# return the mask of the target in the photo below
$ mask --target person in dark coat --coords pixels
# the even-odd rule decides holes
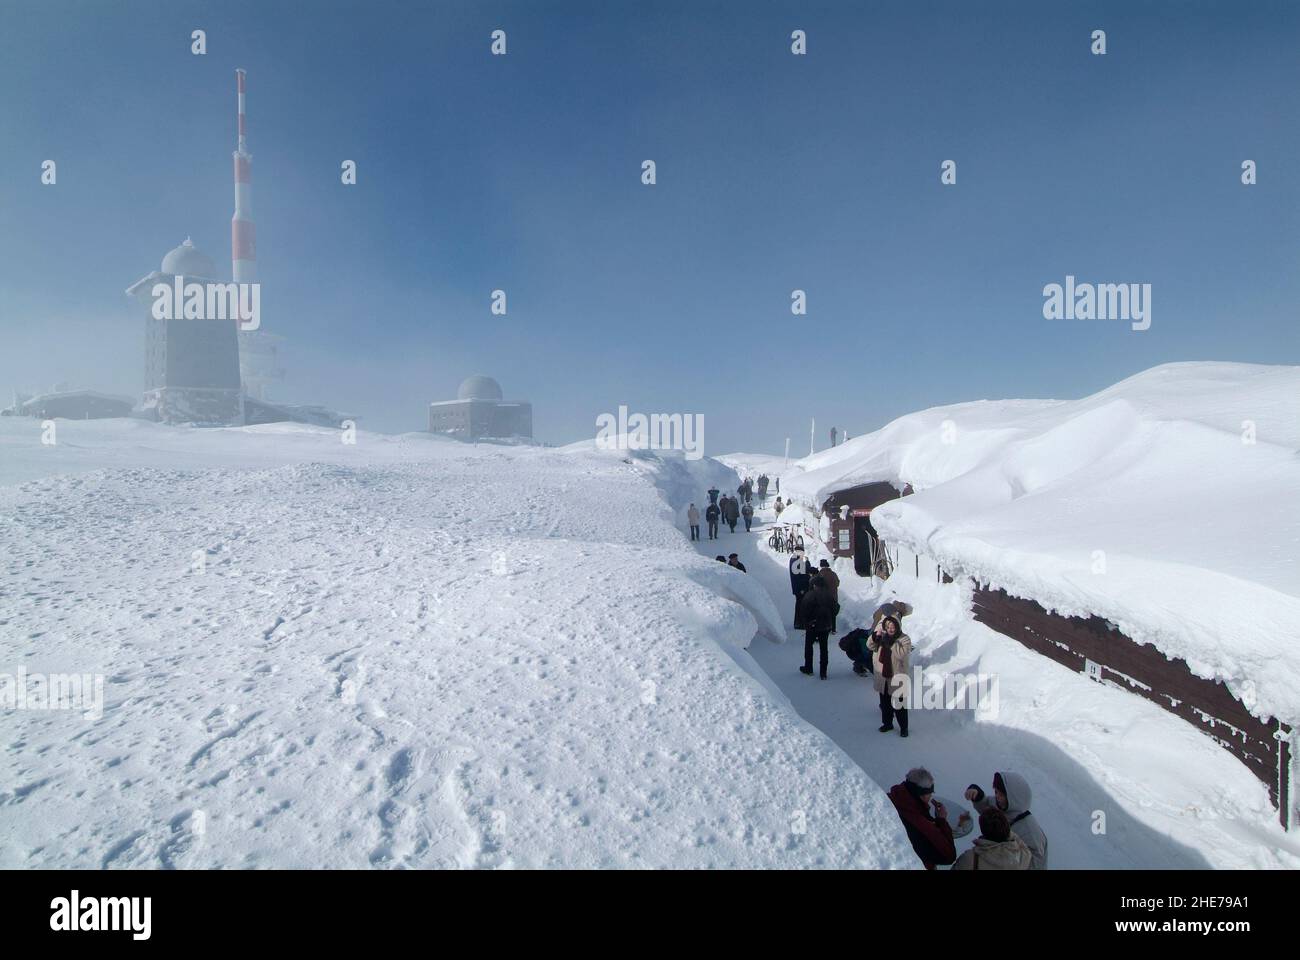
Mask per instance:
[[[736,523],[738,522],[740,513],[737,498],[728,498],[727,505],[724,510],[724,518],[728,524],[731,532],[735,532]]]
[[[731,566],[743,572],[747,572],[746,568],[743,563],[739,561],[737,553],[730,554],[727,562]]]
[[[741,509],[741,513],[744,521],[746,532],[751,531],[754,510],[751,502],[746,502]]]
[[[853,672],[859,676],[869,676],[872,671],[872,654],[867,645],[867,641],[873,631],[865,628],[858,628],[850,632],[840,639],[838,645],[854,663]]]
[[[799,599],[809,589],[810,569],[807,560],[801,554],[797,554],[789,561],[789,567],[792,593],[795,598],[795,606],[794,629],[803,629]]]
[[[765,501],[769,484],[769,479],[765,474],[761,474],[757,480],[757,490],[761,506]]]
[[[938,865],[953,864],[957,857],[951,827],[947,821],[947,812],[942,803],[933,800],[934,782],[930,773],[924,768],[914,768],[908,772],[905,780],[888,791],[889,799],[893,802],[915,851],[927,870],[933,870]]]
[[[720,513],[719,507],[715,503],[711,503],[706,509],[705,515],[708,529],[709,539],[716,539],[718,535],[718,528]]]
[[[840,580],[837,574],[831,569],[827,559],[821,559],[819,575],[826,585],[834,601],[835,612],[837,617],[840,607],[838,596],[838,592],[840,585]],[[830,632],[833,634],[837,632],[837,622],[833,620]]]
[[[813,646],[820,644],[820,679],[827,679],[829,631],[834,618],[834,602],[821,576],[812,576],[808,590],[797,601],[805,631],[804,664],[800,669],[805,675],[812,675]]]
[[[715,487],[711,487],[707,492],[710,503],[716,505],[718,502],[718,496],[720,491]]]

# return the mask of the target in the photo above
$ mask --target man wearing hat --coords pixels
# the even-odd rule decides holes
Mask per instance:
[[[952,864],[957,858],[951,826],[947,822],[947,811],[942,803],[934,800],[934,779],[928,770],[919,767],[909,770],[904,781],[892,787],[887,793],[898,813],[914,849],[927,870],[933,870],[938,865]]]

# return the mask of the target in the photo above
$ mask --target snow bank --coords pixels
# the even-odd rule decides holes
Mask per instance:
[[[882,791],[840,750],[737,664],[740,644],[784,635],[770,599],[747,577],[691,550],[682,512],[719,464],[662,456],[465,444],[418,436],[387,438],[361,432],[350,446],[334,431],[298,425],[205,431],[126,421],[59,422],[56,445],[41,445],[39,422],[0,419],[0,672],[100,674],[105,680],[102,717],[65,710],[0,710],[0,867],[915,867],[914,856]]]
[[[1153,644],[1169,657],[1183,657],[1198,676],[1222,680],[1256,716],[1300,721],[1300,457],[1300,368],[1224,363],[1181,363],[1159,366],[1079,401],[985,401],[940,407],[899,418],[878,431],[801,461],[801,472],[782,482],[798,499],[819,505],[830,493],[871,480],[913,485],[916,494],[876,508],[872,520],[884,537],[936,559],[948,570],[1033,599],[1065,615],[1097,614],[1111,620],[1138,642]]]

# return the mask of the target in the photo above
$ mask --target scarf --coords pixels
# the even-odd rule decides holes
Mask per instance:
[[[890,679],[894,674],[894,669],[892,661],[892,647],[896,638],[885,634],[880,637],[879,641],[881,656],[881,676],[886,680]]]

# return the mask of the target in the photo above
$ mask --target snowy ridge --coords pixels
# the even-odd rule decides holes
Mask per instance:
[[[878,431],[802,461],[782,486],[810,504],[857,483],[883,480],[914,487],[916,494],[878,507],[872,519],[884,537],[934,558],[951,571],[1033,599],[1065,615],[1095,613],[1114,621],[1129,637],[1186,660],[1198,676],[1222,680],[1255,715],[1300,721],[1300,455],[1300,368],[1226,363],[1178,363],[1156,367],[1079,401],[988,401],[939,407],[900,418]]]
[[[338,432],[311,427],[196,430],[120,421],[58,422],[58,444],[42,447],[38,421],[0,420],[0,671],[99,673],[106,677],[103,715],[95,720],[70,711],[17,710],[0,713],[0,867],[912,867],[916,861],[882,791],[845,754],[738,664],[734,650],[756,637],[783,638],[770,598],[744,576],[692,551],[676,515],[721,465],[667,455],[467,445],[429,438],[358,435],[356,446],[340,445]]]

